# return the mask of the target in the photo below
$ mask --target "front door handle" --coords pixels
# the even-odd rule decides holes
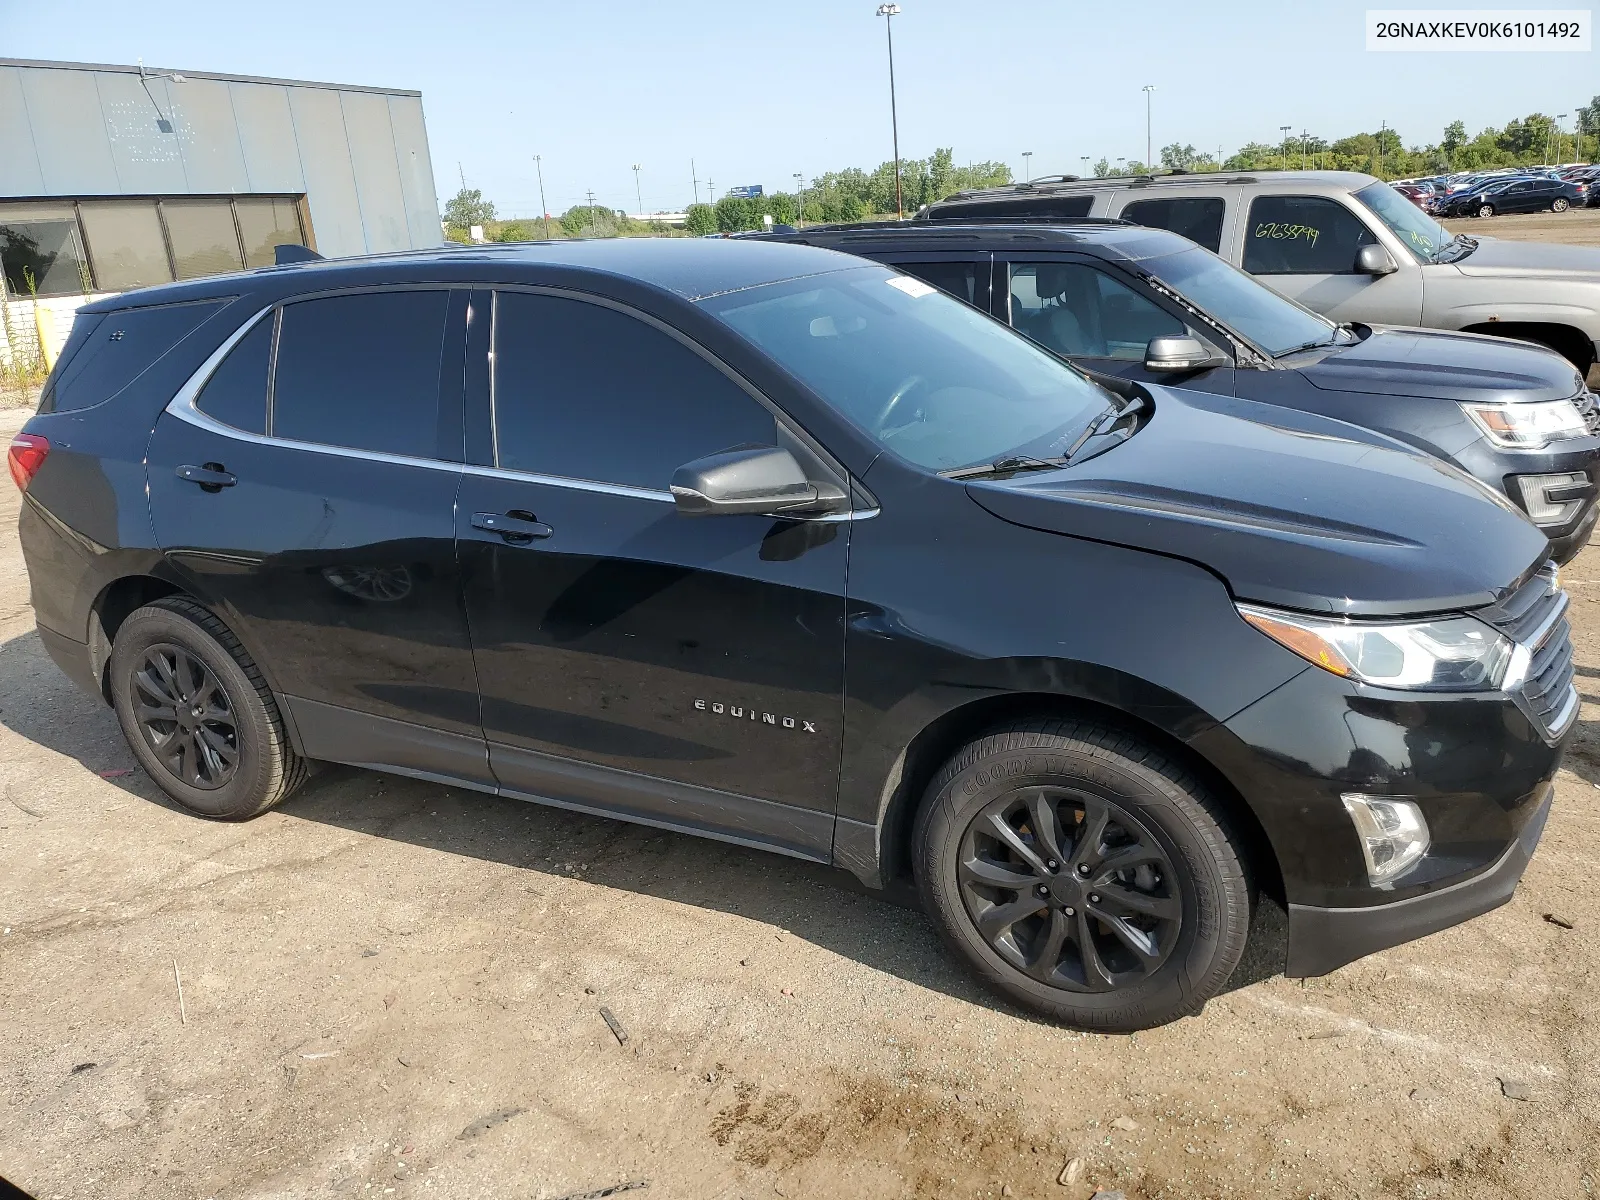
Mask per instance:
[[[474,528],[498,534],[507,542],[513,544],[526,544],[531,541],[551,537],[554,531],[550,525],[536,520],[531,513],[513,512],[504,514],[486,513],[475,513],[471,521]]]
[[[236,476],[228,471],[219,463],[207,463],[202,466],[192,465],[182,465],[176,468],[176,475],[181,479],[198,484],[205,491],[216,492],[226,487],[234,486],[237,482]]]

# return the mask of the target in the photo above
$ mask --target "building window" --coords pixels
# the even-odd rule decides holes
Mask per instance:
[[[281,244],[310,245],[309,230],[302,221],[302,196],[262,196],[81,198],[76,200],[0,202],[0,265],[7,294],[24,297],[33,291],[42,296],[120,291],[274,263],[274,247]]]
[[[43,295],[66,293],[87,290],[88,275],[75,213],[71,204],[47,204],[43,205],[7,205],[0,209],[0,265],[3,269],[5,288],[9,294],[26,296],[34,292]]]

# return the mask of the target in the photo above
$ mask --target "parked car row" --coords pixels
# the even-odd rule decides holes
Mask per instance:
[[[1487,172],[1465,173],[1414,180],[1397,181],[1391,185],[1424,211],[1439,217],[1489,217],[1506,214],[1546,211],[1560,212],[1600,203],[1600,168],[1579,165],[1560,168],[1510,168]]]
[[[956,210],[1050,193],[965,197],[922,223],[739,238],[581,241],[311,262],[174,284],[87,305],[10,457],[40,639],[65,673],[111,704],[140,766],[181,806],[202,817],[245,820],[288,798],[323,759],[734,841],[844,868],[875,888],[909,874],[950,948],[991,989],[1081,1028],[1135,1030],[1197,1012],[1234,973],[1263,894],[1288,911],[1286,972],[1306,977],[1469,918],[1508,900],[1538,843],[1579,703],[1558,560],[1581,547],[1596,519],[1594,405],[1573,366],[1534,344],[1322,318],[1212,254],[1260,238],[1249,263],[1360,262],[1368,284],[1426,262],[1363,190],[1250,197],[1237,177],[1217,193],[1143,197],[1146,218],[1217,240],[1211,248],[1127,222]],[[1323,202],[1381,226],[1386,235],[1353,239]],[[1442,241],[1429,266],[1484,252]]]

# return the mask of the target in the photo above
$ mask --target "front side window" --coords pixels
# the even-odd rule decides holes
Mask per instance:
[[[420,458],[440,457],[439,405],[441,361],[449,293],[445,290],[407,290],[332,296],[284,305],[271,396],[270,434],[280,438]]]
[[[735,446],[778,444],[773,414],[715,366],[672,336],[638,318],[601,305],[568,298],[506,291],[495,297],[493,399],[497,465],[503,469],[666,491],[678,466]]]
[[[1225,204],[1221,197],[1183,197],[1136,201],[1125,206],[1120,214],[1121,218],[1145,226],[1165,229],[1190,239],[1214,253],[1220,250]]]
[[[1351,211],[1338,202],[1320,197],[1282,196],[1259,196],[1252,201],[1244,237],[1243,269],[1258,275],[1307,275],[1356,274],[1356,256],[1361,246],[1374,243],[1377,239]]]
[[[1335,332],[1334,324],[1287,299],[1217,257],[1195,248],[1174,254],[1144,260],[1138,265],[1213,319],[1273,357],[1314,344],[1331,343]]]
[[[1185,323],[1106,273],[1082,264],[1051,262],[1029,263],[1010,263],[1011,325],[1056,354],[1142,361],[1149,341],[1157,336],[1180,336],[1192,332]]]
[[[1408,250],[1422,263],[1442,262],[1441,252],[1455,243],[1454,237],[1429,216],[1386,184],[1374,183],[1354,193],[1355,198],[1364,205],[1405,244]]]
[[[872,265],[755,287],[699,302],[704,308],[776,362],[873,439],[915,465],[938,471],[991,462],[1011,452],[1049,458],[1063,453],[1080,431],[1112,401],[1108,392],[1002,324],[913,277]]]

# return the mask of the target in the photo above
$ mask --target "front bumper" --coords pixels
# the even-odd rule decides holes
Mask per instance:
[[[1558,563],[1569,561],[1588,543],[1600,516],[1600,436],[1591,436],[1560,442],[1539,451],[1500,449],[1480,438],[1454,457],[1455,464],[1481,480],[1493,484],[1522,513],[1528,510],[1517,477],[1582,473],[1589,477],[1588,494],[1574,493],[1584,501],[1573,517],[1560,525],[1539,527],[1551,542],[1552,554]]]
[[[1554,789],[1545,784],[1542,801],[1517,838],[1491,867],[1475,876],[1417,896],[1387,904],[1357,908],[1338,908],[1288,903],[1288,950],[1285,974],[1291,978],[1323,976],[1361,957],[1449,928],[1508,903],[1530,860],[1546,825]]]

